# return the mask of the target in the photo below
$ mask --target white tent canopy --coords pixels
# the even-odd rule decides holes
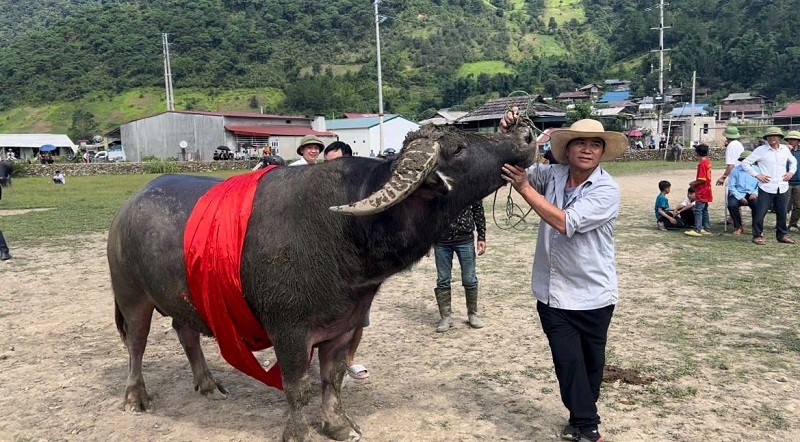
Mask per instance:
[[[7,148],[38,148],[46,144],[51,144],[57,147],[68,148],[74,153],[77,147],[66,134],[0,134],[0,149]]]

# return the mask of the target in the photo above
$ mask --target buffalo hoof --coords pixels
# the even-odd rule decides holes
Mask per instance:
[[[322,431],[330,438],[339,441],[349,441],[353,442],[361,440],[361,435],[362,433],[360,427],[348,417],[344,414],[338,422],[327,421],[323,422]]]
[[[220,384],[216,382],[211,378],[209,377],[194,386],[195,391],[199,391],[203,395],[213,400],[222,400],[227,399],[228,391]]]
[[[294,422],[290,419],[287,423],[282,436],[281,441],[284,442],[306,442],[309,438],[309,429],[307,425],[304,421]]]
[[[131,388],[127,389],[123,406],[124,412],[145,412],[151,409],[151,396],[148,395],[144,387],[139,388]]]

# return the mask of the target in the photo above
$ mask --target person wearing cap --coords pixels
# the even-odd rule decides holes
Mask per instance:
[[[800,166],[795,173],[789,180],[789,198],[790,200],[788,209],[791,213],[788,225],[788,230],[800,231],[800,227],[798,227],[798,221],[800,221]],[[800,131],[793,130],[788,132],[784,138],[789,146],[793,155],[800,165]]]
[[[745,148],[739,140],[740,136],[737,126],[727,126],[723,134],[726,139],[725,144],[726,148],[725,153],[725,157],[726,169],[716,182],[716,186],[722,186],[734,167],[738,165],[738,160]]]
[[[297,154],[301,156],[301,158],[289,164],[289,166],[297,166],[314,164],[318,156],[325,146],[323,142],[314,135],[307,135],[300,139],[299,147],[297,149]]]
[[[541,218],[534,256],[531,285],[543,331],[548,339],[563,404],[569,411],[569,420],[562,433],[563,437],[578,441],[603,441],[597,429],[600,422],[596,404],[599,397],[603,373],[608,330],[618,296],[613,232],[620,205],[620,192],[618,184],[599,164],[623,155],[627,148],[627,139],[623,133],[605,131],[601,123],[591,118],[574,122],[569,128],[556,130],[551,135],[551,150],[559,165],[534,165],[527,169],[507,164],[502,167],[503,176]],[[505,127],[515,127],[508,122]]]
[[[767,143],[758,147],[747,157],[742,162],[742,166],[745,171],[759,181],[759,186],[756,208],[753,221],[753,243],[759,245],[766,244],[763,235],[764,219],[768,210],[771,206],[775,208],[776,216],[776,240],[781,243],[792,244],[796,242],[788,237],[788,232],[786,220],[789,197],[789,186],[788,181],[797,173],[797,160],[787,146],[779,142],[785,137],[782,131],[779,127],[770,127],[763,137]],[[757,164],[760,170],[756,170],[752,166]]]

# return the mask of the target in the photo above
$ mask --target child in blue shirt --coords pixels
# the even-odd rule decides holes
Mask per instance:
[[[669,208],[669,203],[667,196],[671,190],[671,183],[665,180],[661,180],[658,185],[660,193],[656,198],[654,208],[655,215],[659,229],[662,230],[682,228],[683,226],[683,222],[675,217],[675,214]]]

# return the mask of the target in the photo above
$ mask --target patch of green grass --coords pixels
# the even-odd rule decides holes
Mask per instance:
[[[565,55],[569,52],[556,40],[554,36],[541,34],[532,34],[530,41],[524,39],[523,44],[528,46],[535,55],[544,56],[556,56]]]
[[[558,25],[568,22],[574,19],[581,23],[586,21],[585,11],[580,0],[545,0],[545,12],[542,18],[545,24],[549,23],[550,18],[553,17]]]
[[[644,174],[652,174],[656,175],[671,171],[684,170],[696,170],[696,164],[693,162],[676,162],[654,161],[633,161],[629,162],[606,162],[601,165],[606,170],[613,176],[618,176]],[[712,162],[712,168],[717,169],[724,168],[724,161]]]
[[[127,199],[148,182],[159,175],[151,174],[142,175],[103,175],[79,177],[67,177],[66,185],[55,185],[48,177],[15,178],[12,187],[4,188],[0,209],[23,209],[46,208],[51,210],[25,213],[17,215],[0,216],[0,228],[11,245],[47,242],[61,243],[65,241],[71,241],[85,233],[99,233],[107,230],[114,215]],[[220,171],[196,175],[226,177],[243,172],[239,171]]]
[[[494,75],[502,73],[507,74],[512,74],[515,72],[510,68],[508,67],[504,61],[496,60],[487,60],[485,61],[481,61],[463,64],[460,68],[457,75],[460,77],[466,77],[471,75],[476,77],[481,74]]]

